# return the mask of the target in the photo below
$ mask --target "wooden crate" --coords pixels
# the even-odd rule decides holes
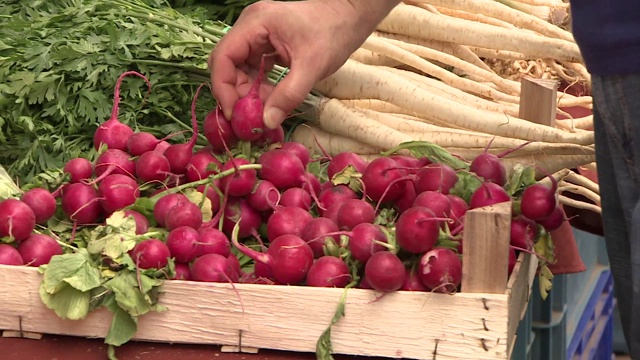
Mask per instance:
[[[469,212],[466,218],[463,292],[452,295],[420,292],[395,292],[373,302],[380,294],[370,290],[350,289],[347,296],[346,315],[333,327],[332,338],[335,353],[419,359],[509,359],[514,344],[516,329],[526,310],[538,262],[534,256],[521,254],[512,274],[507,282],[506,265],[509,232],[510,202],[499,206],[476,209]],[[136,340],[159,342],[222,345],[229,349],[240,351],[262,348],[307,352],[314,352],[318,338],[330,322],[343,291],[339,289],[241,284],[235,285],[237,292],[228,284],[166,281],[160,301],[169,310],[161,313],[150,313],[140,318]],[[112,315],[106,310],[95,311],[82,321],[61,320],[40,302],[38,289],[42,277],[35,268],[0,266],[0,328],[8,334],[27,336],[39,333],[102,338],[106,336]],[[491,254],[497,249],[506,255],[501,258]],[[478,287],[489,290],[480,293]]]

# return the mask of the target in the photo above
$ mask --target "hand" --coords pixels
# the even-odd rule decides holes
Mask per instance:
[[[377,24],[399,1],[389,0],[307,0],[294,2],[260,1],[245,8],[231,30],[221,40],[211,54],[209,61],[213,93],[226,117],[230,119],[233,106],[238,99],[247,93],[256,75],[263,54],[275,54],[265,58],[265,70],[269,71],[276,63],[290,68],[289,74],[274,87],[265,83],[261,86],[261,97],[265,103],[264,122],[267,127],[275,128],[281,124],[287,115],[299,105],[317,82],[338,70],[371,33]],[[371,9],[372,4],[386,4],[378,14]]]

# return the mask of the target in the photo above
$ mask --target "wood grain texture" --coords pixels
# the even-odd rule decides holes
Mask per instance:
[[[514,309],[508,302],[521,287],[527,288],[530,284],[519,285],[520,280],[533,278],[529,275],[514,272],[509,290],[502,294],[460,293],[453,295],[411,292],[398,292],[387,295],[374,302],[379,294],[371,290],[351,289],[347,295],[346,315],[333,328],[332,337],[335,353],[422,359],[433,359],[437,343],[436,359],[507,359],[512,344],[508,343],[511,311],[520,316],[522,309],[520,304]],[[243,348],[263,348],[293,351],[315,351],[316,341],[333,316],[343,290],[305,287],[235,284],[238,293],[228,284],[167,281],[162,289],[161,303],[169,308],[165,312],[147,314],[139,319],[139,329],[134,339],[146,341],[222,345],[239,346],[241,330]],[[79,321],[62,320],[41,303],[38,292],[41,276],[35,268],[0,266],[0,329],[7,330],[101,338],[106,335],[111,319],[110,313],[102,310],[91,313],[86,319]],[[536,269],[520,265],[519,271]]]
[[[528,77],[524,77],[521,81],[521,91],[519,107],[519,118],[543,125],[554,127],[556,116],[557,90],[559,85],[559,81],[548,79],[539,79]]]

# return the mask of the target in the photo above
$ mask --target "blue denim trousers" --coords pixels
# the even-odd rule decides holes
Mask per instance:
[[[640,128],[640,74],[621,76],[592,76],[592,93],[594,101],[594,125],[596,149],[596,157],[602,205],[604,234],[623,328],[632,359],[640,359]]]

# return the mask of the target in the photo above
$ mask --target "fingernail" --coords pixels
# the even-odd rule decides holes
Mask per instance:
[[[283,121],[286,115],[285,112],[280,109],[275,107],[271,107],[266,110],[264,116],[264,122],[267,127],[271,129],[276,129]]]

